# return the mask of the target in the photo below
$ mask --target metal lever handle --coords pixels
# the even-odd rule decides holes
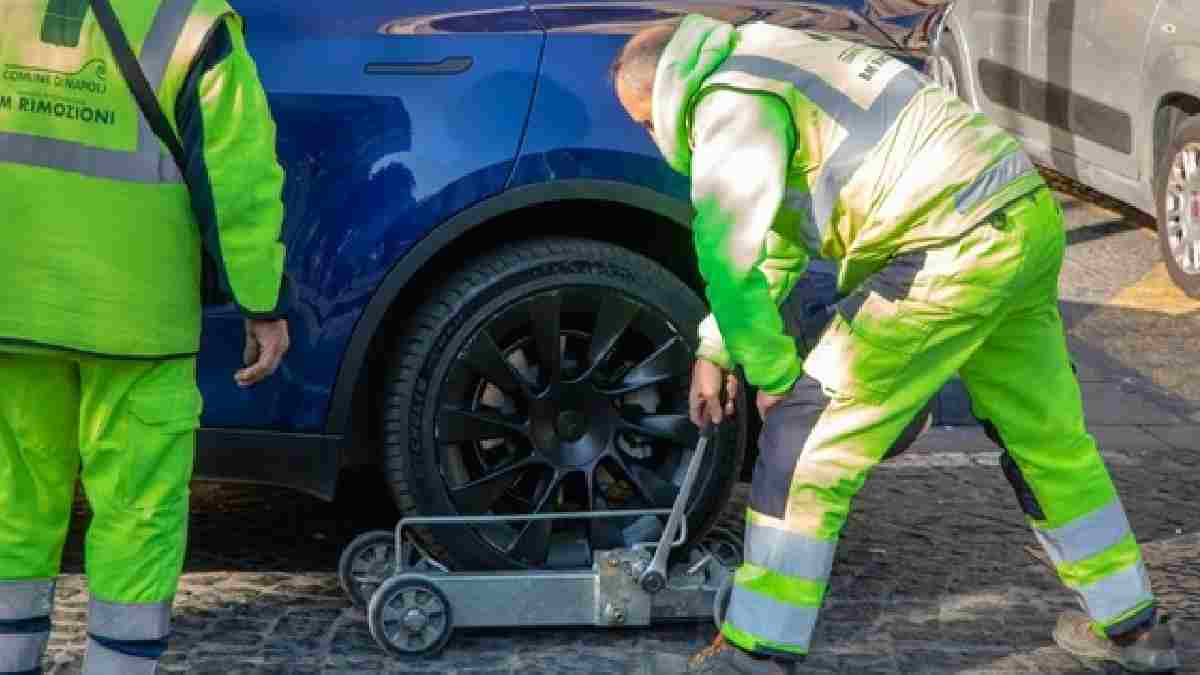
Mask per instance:
[[[665,528],[661,535],[651,563],[639,578],[639,583],[646,592],[654,594],[666,587],[667,561],[674,541],[683,521],[686,506],[709,444],[716,436],[717,426],[710,421],[706,421],[695,450],[687,468],[684,480],[674,503]]]

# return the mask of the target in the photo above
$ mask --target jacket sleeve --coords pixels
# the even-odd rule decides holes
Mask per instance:
[[[697,106],[693,117],[692,199],[697,211],[693,227],[700,268],[712,314],[701,323],[698,356],[728,368],[741,364],[749,383],[772,394],[787,392],[801,373],[801,363],[794,339],[787,334],[778,308],[807,268],[809,256],[805,247],[783,233],[773,230],[784,196],[796,135],[787,105],[772,96],[720,90],[705,95]]]
[[[284,173],[276,155],[276,129],[255,64],[245,46],[240,18],[229,14],[213,30],[177,98],[176,119],[186,156],[185,175],[206,250],[215,263],[219,285],[248,318],[270,319],[286,316],[291,290],[284,271],[285,249],[280,239],[283,219],[282,193]]]

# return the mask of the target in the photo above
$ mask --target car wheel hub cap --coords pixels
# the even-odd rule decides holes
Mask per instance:
[[[587,420],[583,413],[575,410],[569,410],[560,413],[556,425],[559,437],[568,442],[577,441],[582,438],[586,430]]]
[[[410,633],[421,633],[429,625],[429,618],[420,609],[412,608],[407,611],[403,618],[403,627]]]
[[[1200,275],[1200,143],[1187,144],[1176,156],[1167,178],[1165,235],[1167,247],[1176,266],[1186,274]]]

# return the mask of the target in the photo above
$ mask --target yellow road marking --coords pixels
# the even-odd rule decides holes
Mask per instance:
[[[1175,316],[1179,316],[1200,311],[1200,301],[1189,297],[1171,281],[1165,263],[1159,261],[1148,274],[1136,283],[1123,290],[1106,303],[1107,305],[1160,313]]]

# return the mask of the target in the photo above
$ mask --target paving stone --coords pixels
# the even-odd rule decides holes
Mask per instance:
[[[1176,450],[1200,450],[1200,425],[1189,425],[1158,426],[1146,428],[1147,432],[1153,435]]]

